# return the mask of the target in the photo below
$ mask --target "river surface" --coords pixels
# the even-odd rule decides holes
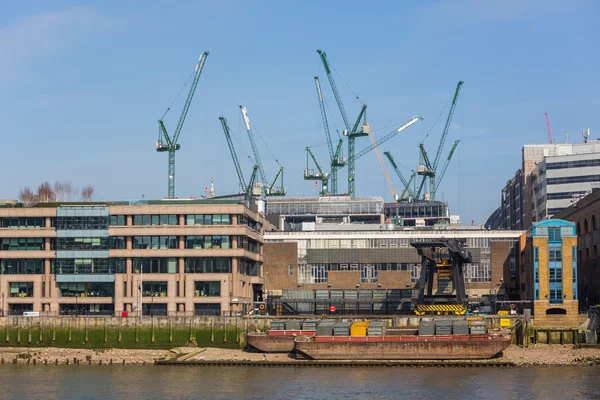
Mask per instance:
[[[572,399],[600,397],[600,367],[531,368],[326,368],[298,367],[267,368],[251,367],[228,367],[80,366],[21,366],[5,365],[0,368],[0,398],[5,399],[129,399],[304,399],[308,400],[325,399],[337,400],[362,399],[533,399]]]

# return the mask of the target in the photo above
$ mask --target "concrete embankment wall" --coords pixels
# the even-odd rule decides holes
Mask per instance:
[[[264,331],[269,321],[234,317],[166,317],[143,318],[141,322],[135,318],[103,317],[0,317],[0,346],[60,347],[71,348],[91,348],[96,349],[109,348],[154,349],[165,349],[192,344],[203,347],[244,348],[246,344],[246,332],[258,329]]]

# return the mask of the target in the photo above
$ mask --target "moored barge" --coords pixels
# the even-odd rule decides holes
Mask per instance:
[[[490,359],[511,345],[511,336],[509,331],[503,330],[485,334],[436,336],[420,336],[416,335],[406,336],[301,336],[295,337],[295,349],[298,355],[315,360],[467,360]]]
[[[317,331],[311,330],[269,330],[268,333],[257,332],[249,333],[247,335],[247,344],[256,349],[262,352],[271,353],[288,353],[294,351],[294,338],[301,336],[308,336],[315,335]]]

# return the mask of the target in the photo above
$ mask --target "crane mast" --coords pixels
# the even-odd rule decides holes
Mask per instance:
[[[200,57],[196,66],[193,80],[181,114],[174,132],[170,137],[164,124],[163,119],[170,109],[170,106],[158,121],[159,125],[159,136],[155,147],[157,152],[169,152],[168,167],[168,198],[171,199],[175,197],[175,152],[181,148],[178,142],[179,137],[193,98],[196,90],[197,85],[207,57],[210,53],[206,50]]]
[[[251,187],[247,186],[245,181],[242,170],[239,163],[238,157],[233,144],[231,136],[229,127],[227,121],[225,117],[221,116],[219,119],[221,123],[226,139],[234,164],[241,188],[247,193],[249,193],[249,188],[251,191]]]
[[[254,155],[254,159],[255,163],[258,167],[259,175],[262,183],[266,184],[267,182],[266,176],[264,170],[256,144],[254,136],[249,119],[246,108],[241,105],[239,105],[244,122],[245,127],[247,132],[252,149]]]

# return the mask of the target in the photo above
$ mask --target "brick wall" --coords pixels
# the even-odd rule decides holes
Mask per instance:
[[[293,289],[297,289],[297,277],[298,271],[297,262],[298,258],[297,253],[297,243],[265,243],[263,247],[264,257],[264,262],[263,266],[264,270],[265,286],[266,290]],[[294,270],[293,275],[289,275],[289,265],[293,265]]]

